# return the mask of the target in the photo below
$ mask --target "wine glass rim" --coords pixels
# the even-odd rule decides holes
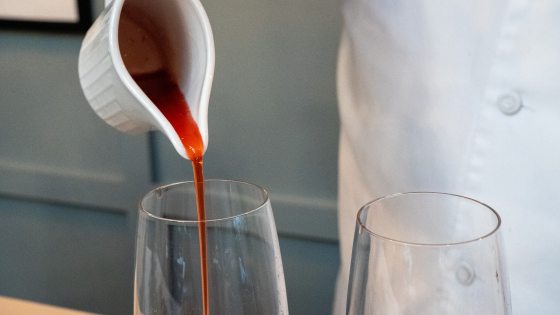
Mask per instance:
[[[460,245],[477,242],[485,239],[491,236],[497,232],[501,225],[501,218],[497,211],[487,204],[473,198],[457,194],[443,192],[425,191],[413,191],[411,192],[404,192],[391,194],[377,198],[367,203],[360,208],[357,214],[357,221],[361,228],[362,228],[369,234],[378,238],[395,243],[403,245],[411,246],[442,247]],[[365,223],[361,219],[361,214],[367,210],[372,205],[382,201],[404,196],[408,196],[410,195],[437,195],[453,197],[457,197],[461,199],[473,202],[491,211],[495,216],[497,221],[494,228],[487,233],[481,236],[459,242],[437,243],[422,243],[405,241],[383,235],[375,232],[371,229],[367,227]]]
[[[261,209],[269,202],[269,194],[266,189],[259,185],[240,180],[218,179],[205,179],[204,182],[213,182],[232,183],[246,185],[254,187],[263,193],[263,201],[251,209],[235,215],[213,219],[201,220],[187,220],[166,218],[155,214],[144,208],[143,203],[147,196],[154,194],[159,190],[189,184],[195,184],[195,181],[182,181],[159,186],[150,190],[140,199],[138,209],[147,216],[160,221],[177,224],[194,224],[227,221],[248,215]]]

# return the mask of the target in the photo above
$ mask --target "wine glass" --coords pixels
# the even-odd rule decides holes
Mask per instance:
[[[206,180],[204,184],[204,193],[206,220],[197,221],[195,182],[176,183],[154,189],[141,200],[138,223],[134,297],[134,314],[284,314],[288,314],[284,277],[279,245],[270,202],[266,191],[258,186],[243,182],[223,180]],[[203,296],[207,297],[209,312],[204,311]],[[200,233],[204,228],[206,247]],[[203,290],[204,279],[207,279],[207,289]],[[204,246],[206,253],[201,255],[201,250]],[[200,272],[205,269],[206,275]]]
[[[354,239],[346,313],[354,315],[407,315],[411,314],[420,315],[455,314],[470,315],[511,315],[509,289],[499,230],[501,221],[499,216],[491,207],[470,198],[444,193],[404,193],[381,198],[371,202],[362,207],[358,213]]]

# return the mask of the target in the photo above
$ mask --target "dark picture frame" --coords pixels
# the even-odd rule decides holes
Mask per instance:
[[[39,6],[33,6],[34,1],[42,4],[47,3],[51,0],[25,0],[28,7],[33,11],[26,15],[25,8],[21,9],[21,5],[15,3],[23,0],[0,0],[0,29],[15,29],[45,31],[68,32],[85,32],[90,26],[92,22],[92,5],[91,0],[66,0],[58,1],[57,5],[62,6],[66,3],[74,8],[77,8],[77,12],[71,16],[56,16],[56,12],[51,12],[43,14],[37,12]],[[20,8],[12,10],[11,5],[14,7],[19,5]],[[51,13],[53,16],[46,16]]]

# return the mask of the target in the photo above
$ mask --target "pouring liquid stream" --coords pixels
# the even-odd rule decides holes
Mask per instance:
[[[171,124],[179,136],[190,160],[191,160],[193,170],[196,194],[197,213],[199,222],[199,236],[202,293],[202,306],[204,315],[209,315],[209,297],[207,255],[206,227],[205,220],[203,163],[203,158],[204,148],[202,138],[197,125],[191,114],[187,103],[184,96],[175,80],[167,70],[159,70],[151,73],[137,75],[133,75],[134,80],[168,120]]]
[[[198,232],[199,236],[202,307],[203,315],[209,315],[209,293],[207,255],[207,235],[205,219],[203,162],[204,144],[197,124],[192,116],[186,99],[173,73],[169,68],[170,61],[166,52],[169,43],[162,41],[165,37],[158,36],[142,23],[142,15],[125,4],[119,25],[119,48],[126,68],[137,84],[171,124],[180,139],[188,157],[192,163],[195,184],[197,213],[199,224]]]

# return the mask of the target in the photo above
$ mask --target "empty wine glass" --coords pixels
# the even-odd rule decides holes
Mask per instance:
[[[242,182],[222,180],[206,180],[204,184],[206,219],[201,226],[206,229],[206,261],[208,277],[208,300],[210,314],[288,314],[284,276],[277,235],[270,202],[266,191],[258,186]],[[134,314],[203,314],[201,265],[205,263],[201,258],[199,234],[200,223],[197,219],[195,184],[191,181],[161,187],[149,192],[140,203],[137,244],[134,298]]]
[[[354,240],[347,304],[347,314],[358,315],[410,315],[460,314],[465,315],[511,315],[509,290],[499,231],[501,221],[499,215],[487,205],[462,196],[440,193],[406,193],[393,195],[375,200],[362,207],[358,214]]]

